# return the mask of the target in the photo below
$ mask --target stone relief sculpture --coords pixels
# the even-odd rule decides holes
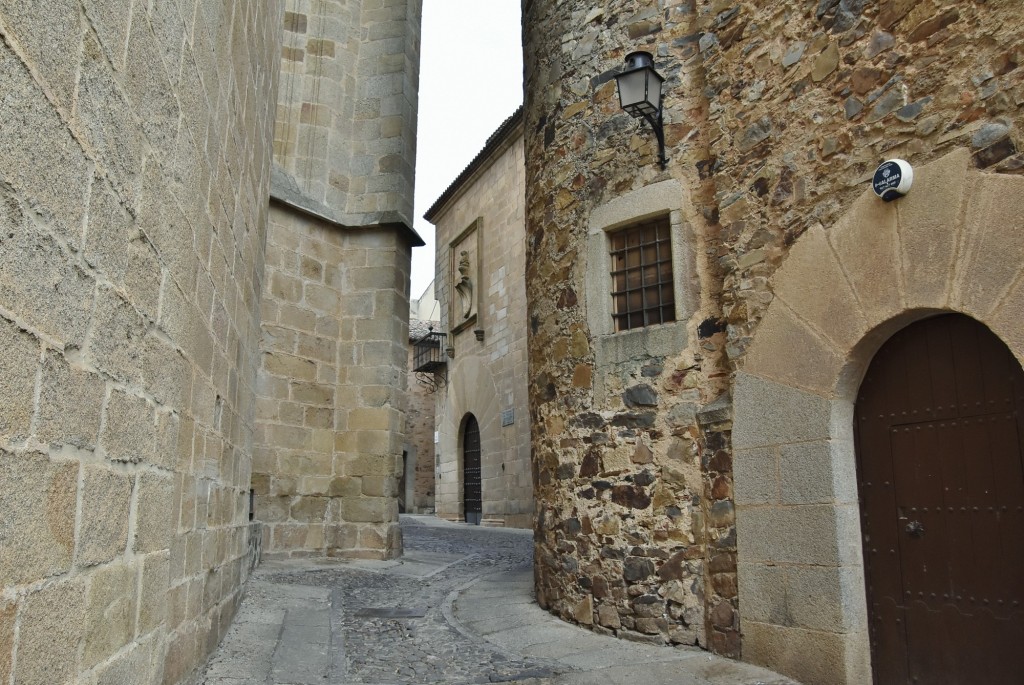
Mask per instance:
[[[462,315],[462,321],[468,320],[474,313],[473,282],[469,275],[471,267],[468,250],[461,250],[458,268],[460,279],[455,287],[460,299],[460,312]]]

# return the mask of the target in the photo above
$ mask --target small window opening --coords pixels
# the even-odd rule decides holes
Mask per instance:
[[[616,332],[675,321],[675,310],[669,217],[665,216],[628,227],[610,234],[613,317]]]

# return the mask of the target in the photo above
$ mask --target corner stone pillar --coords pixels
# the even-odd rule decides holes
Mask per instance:
[[[407,367],[408,277],[411,254],[404,227],[382,226],[355,228],[341,226],[275,201],[271,211],[262,317],[262,355],[258,386],[259,400],[253,482],[256,498],[255,515],[264,525],[264,552],[269,556],[345,556],[389,559],[402,553],[398,520],[398,481],[401,475]]]

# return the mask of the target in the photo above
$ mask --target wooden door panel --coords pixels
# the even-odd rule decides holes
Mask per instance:
[[[1024,682],[1024,471],[1022,451],[1024,428],[1024,371],[1005,345],[981,324],[960,315],[943,315],[913,325],[893,336],[876,355],[864,379],[854,413],[874,682],[961,685]]]
[[[471,414],[466,420],[463,435],[463,482],[464,510],[467,515],[482,513],[481,451],[481,440],[478,422]]]

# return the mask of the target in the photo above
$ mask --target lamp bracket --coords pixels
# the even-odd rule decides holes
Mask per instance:
[[[657,118],[653,117],[648,111],[641,111],[641,115],[651,126],[655,133],[658,144],[658,159],[662,170],[666,170],[667,160],[665,150],[665,143],[662,110],[659,108],[657,112]]]

